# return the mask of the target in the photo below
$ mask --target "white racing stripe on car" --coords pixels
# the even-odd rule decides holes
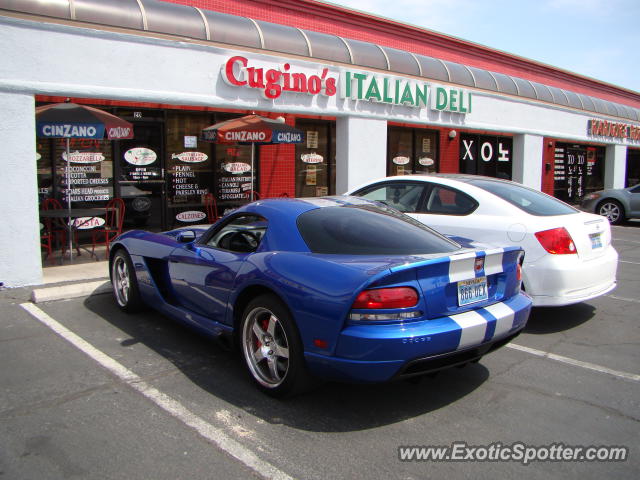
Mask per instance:
[[[461,327],[461,336],[457,350],[480,344],[484,339],[487,327],[487,320],[475,311],[470,311],[459,314],[449,317]]]
[[[463,254],[451,256],[449,266],[449,283],[459,282],[458,281],[471,279],[475,277],[474,266],[476,256],[475,252],[469,252]]]
[[[258,457],[255,453],[228,435],[221,429],[212,425],[190,411],[177,401],[148,384],[142,378],[77,335],[69,330],[32,303],[24,303],[20,306],[38,320],[64,339],[80,350],[132,388],[143,395],[169,414],[194,430],[205,439],[220,449],[233,457],[266,479],[293,480],[291,477],[274,466]]]
[[[506,333],[513,327],[513,323],[515,318],[515,314],[514,310],[504,303],[496,303],[485,308],[485,310],[496,318],[496,325],[493,339]]]
[[[487,276],[503,272],[504,269],[503,264],[504,249],[494,249],[486,251],[484,267],[485,274]]]

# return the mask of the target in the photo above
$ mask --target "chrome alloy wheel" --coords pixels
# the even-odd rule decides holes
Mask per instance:
[[[112,283],[114,294],[118,303],[122,308],[128,305],[131,291],[131,281],[129,269],[125,257],[121,255],[117,255],[114,260],[112,267]]]
[[[609,221],[609,222],[613,224],[619,221],[621,214],[621,210],[618,204],[613,202],[606,202],[601,205],[598,212],[601,215],[606,217]]]
[[[289,343],[284,329],[279,320],[272,311],[263,307],[256,307],[248,313],[243,328],[242,337],[243,353],[249,368],[256,381],[266,388],[275,388],[282,384],[289,370]]]

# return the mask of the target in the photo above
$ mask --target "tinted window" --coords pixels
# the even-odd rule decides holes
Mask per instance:
[[[539,216],[547,216],[573,214],[578,211],[564,202],[535,190],[530,189],[520,185],[480,179],[471,179],[470,183],[491,193],[514,205],[529,214]]]
[[[474,211],[478,205],[476,201],[466,194],[460,191],[443,186],[434,185],[428,198],[425,211],[431,214],[466,215]]]
[[[353,194],[371,200],[378,201],[390,206],[402,212],[409,212],[413,213],[417,211],[420,199],[424,188],[423,184],[404,182],[398,182],[396,183],[385,183],[363,189]]]
[[[460,249],[458,245],[411,218],[393,209],[380,206],[359,206],[328,207],[312,210],[301,215],[298,219],[298,227],[311,252],[329,254],[372,255],[386,255],[427,254],[452,252]]]

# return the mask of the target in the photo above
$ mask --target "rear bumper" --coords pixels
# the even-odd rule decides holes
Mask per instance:
[[[503,345],[519,334],[526,324],[531,308],[531,300],[527,295],[519,294],[508,301],[456,315],[429,320],[389,325],[365,325],[349,326],[340,334],[335,356],[305,353],[309,369],[318,377],[354,382],[382,382],[394,379],[419,375],[474,361]]]
[[[592,259],[582,260],[574,255],[547,255],[538,262],[525,263],[524,276],[525,287],[531,296],[534,306],[560,306],[573,304],[589,300],[608,293],[615,288],[618,259],[618,255],[615,249],[609,246],[604,254],[599,257]]]

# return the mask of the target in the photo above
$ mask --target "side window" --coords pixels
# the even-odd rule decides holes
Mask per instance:
[[[250,253],[257,250],[267,230],[267,220],[254,214],[242,214],[232,218],[213,233],[213,235],[205,242],[207,246],[240,253]]]
[[[462,215],[467,215],[474,211],[477,207],[477,202],[466,194],[458,190],[443,186],[434,186],[431,191],[426,204],[426,213],[435,214]]]
[[[400,182],[398,183],[391,183],[381,184],[361,190],[355,194],[367,199],[382,202],[402,212],[409,213],[416,213],[425,186],[419,183]]]

